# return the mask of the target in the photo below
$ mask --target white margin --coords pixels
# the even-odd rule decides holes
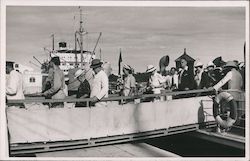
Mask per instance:
[[[97,158],[93,157],[83,158],[65,158],[61,157],[53,158],[49,157],[39,158],[35,158],[35,160],[106,160],[116,160],[114,161],[123,160],[138,160],[145,161],[152,160],[150,161],[167,160],[175,161],[177,160],[190,161],[203,160],[210,161],[210,160],[241,161],[249,160],[249,95],[249,2],[245,0],[246,1],[97,1],[69,0],[1,0],[1,37],[1,45],[0,65],[1,63],[0,72],[1,76],[0,77],[1,86],[0,87],[1,92],[0,103],[0,160],[34,160],[34,158],[30,158],[24,157],[20,158],[16,157],[8,157],[8,143],[6,138],[7,134],[6,120],[5,109],[5,76],[6,42],[6,7],[9,6],[127,6],[150,7],[245,7],[246,19],[246,84],[246,107],[245,105],[247,115],[246,116],[246,141],[245,158],[232,157],[220,158],[216,157],[202,158],[193,157],[185,158],[106,158]]]

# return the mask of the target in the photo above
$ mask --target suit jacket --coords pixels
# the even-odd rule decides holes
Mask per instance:
[[[185,88],[188,88],[190,90],[194,89],[194,74],[188,69],[189,70],[184,70],[182,74],[180,72],[179,77],[179,82],[178,89],[181,90],[185,90]]]
[[[200,84],[195,83],[195,89],[201,89],[210,87],[209,82],[209,78],[207,72],[202,72]]]

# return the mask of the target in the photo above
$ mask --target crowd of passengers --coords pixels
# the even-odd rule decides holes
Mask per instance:
[[[147,85],[138,89],[136,80],[134,76],[134,69],[130,66],[126,64],[123,64],[123,70],[124,76],[117,81],[118,89],[120,91],[120,95],[125,96],[132,96],[144,93],[147,94],[159,94],[163,91],[185,91],[197,89],[209,89],[217,91],[221,89],[244,90],[245,78],[245,64],[237,61],[231,61],[225,62],[220,59],[216,60],[213,64],[212,60],[206,65],[197,60],[194,64],[194,69],[189,69],[187,60],[184,58],[181,59],[181,66],[178,70],[173,67],[169,70],[171,71],[165,69],[158,73],[156,67],[152,65],[148,65],[145,72],[148,73],[149,77]],[[43,82],[45,87],[41,93],[37,93],[34,95],[55,99],[63,99],[67,96],[71,98],[92,98],[90,106],[103,106],[107,103],[101,99],[108,97],[109,93],[109,81],[108,77],[111,73],[112,69],[109,63],[104,63],[97,59],[92,60],[91,64],[85,64],[80,70],[79,68],[71,69],[68,74],[69,80],[65,82],[64,74],[60,67],[60,61],[59,57],[52,57],[49,63],[49,70],[47,79]],[[22,82],[23,82],[21,73],[13,69],[13,63],[9,62],[6,62],[6,73],[8,76],[8,80],[6,86],[6,90],[7,100],[20,99],[24,99]],[[60,102],[58,103],[52,103],[50,107],[63,107],[64,103]],[[75,106],[78,107],[83,107],[87,105],[86,102],[77,102]]]

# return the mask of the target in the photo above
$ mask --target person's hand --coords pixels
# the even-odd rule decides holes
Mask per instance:
[[[95,96],[91,99],[93,99],[92,102],[94,103],[99,101],[99,99]]]
[[[186,91],[190,89],[189,88],[185,88]]]

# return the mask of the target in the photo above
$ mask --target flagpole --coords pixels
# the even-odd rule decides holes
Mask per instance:
[[[120,47],[120,51],[118,63],[118,75],[121,76],[122,75],[121,72],[121,68],[122,58],[122,54],[121,49]]]

